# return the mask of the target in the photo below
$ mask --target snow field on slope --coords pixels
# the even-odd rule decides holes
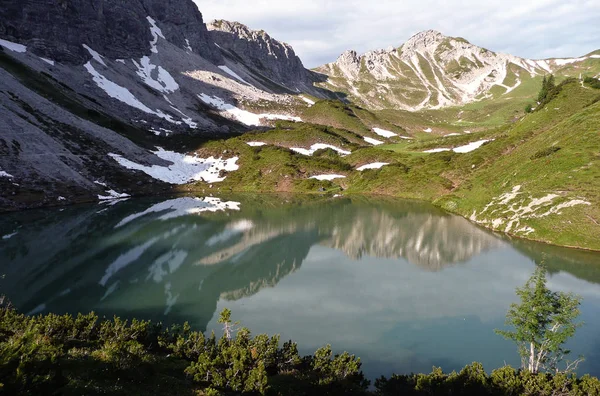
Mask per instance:
[[[260,119],[277,120],[283,120],[301,122],[303,121],[298,117],[276,114],[255,114],[227,103],[222,99],[216,96],[210,96],[203,93],[197,96],[205,103],[215,108],[228,114],[238,121],[248,126],[261,126]]]
[[[379,162],[374,162],[376,163],[372,163],[364,165],[355,169],[358,171],[361,171],[369,169],[379,169],[383,167],[384,166],[389,165],[389,163]]]
[[[368,143],[374,145],[379,145],[384,144],[384,142],[368,137],[363,137],[364,140]]]
[[[315,104],[316,102],[304,96],[300,96],[301,99],[309,105],[309,107]]]
[[[326,174],[324,175],[318,175],[310,177],[310,179],[314,179],[322,181],[326,180],[329,181],[339,178],[343,178],[347,177],[343,175],[330,174]]]
[[[192,181],[203,181],[211,183],[224,181],[225,177],[218,177],[221,170],[229,172],[238,170],[239,166],[236,163],[239,157],[234,157],[226,160],[210,157],[205,159],[199,157],[182,154],[158,148],[158,151],[152,152],[162,159],[172,162],[172,165],[164,166],[155,165],[149,166],[142,165],[129,160],[117,154],[109,153],[108,155],[115,160],[122,166],[128,169],[139,170],[158,180],[168,183],[175,184],[185,184]]]
[[[113,82],[100,73],[92,66],[91,62],[87,62],[84,66],[91,75],[96,85],[100,88],[109,96],[146,113],[154,115],[176,125],[180,125],[185,122],[190,128],[196,128],[197,124],[179,110],[172,106],[170,107],[174,110],[180,113],[184,118],[180,121],[176,120],[170,115],[165,113],[160,110],[152,110],[144,104],[126,88],[119,85]]]
[[[466,153],[471,152],[479,148],[487,142],[492,141],[488,139],[489,140],[482,140],[470,143],[466,145],[454,148],[455,149],[447,148],[437,148],[424,151],[424,153],[435,153],[447,151],[453,151],[457,153]]]
[[[141,58],[139,63],[134,60],[131,60],[137,69],[136,73],[143,80],[145,84],[157,90],[162,93],[173,93],[179,89],[179,84],[177,83],[169,72],[160,66],[154,65],[151,62],[149,57],[145,56]],[[152,74],[156,69],[157,75],[156,79],[152,77]]]
[[[293,147],[289,149],[303,155],[312,156],[317,150],[329,148],[337,152],[341,155],[349,155],[351,152],[342,149],[332,145],[326,144],[318,143],[312,145],[309,149]]]
[[[1,46],[14,52],[23,53],[27,52],[27,47],[23,45],[12,42],[6,40],[0,39],[0,46]]]
[[[165,39],[165,37],[162,32],[160,28],[156,25],[156,21],[148,15],[147,19],[151,26],[150,28],[153,39],[150,43],[151,47],[151,52],[156,53],[158,53],[157,45],[159,36],[160,37],[164,39]]]
[[[107,66],[102,57],[99,53],[94,50],[87,45],[86,44],[82,44],[82,45],[89,53],[95,61],[101,64],[106,67]]]
[[[379,128],[372,128],[373,132],[380,136],[388,138],[390,137],[397,136],[397,134],[393,132]]]

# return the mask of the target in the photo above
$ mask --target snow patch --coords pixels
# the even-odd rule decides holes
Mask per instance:
[[[98,195],[98,199],[102,201],[105,200],[121,199],[130,197],[130,195],[125,193],[119,193],[111,189],[106,191],[107,196]]]
[[[484,144],[490,141],[489,139],[487,140],[482,140],[474,142],[472,142],[466,145],[458,147],[453,149],[454,152],[459,153],[467,153],[475,150],[479,148]]]
[[[102,56],[97,52],[85,44],[82,44],[83,47],[89,52],[93,59],[94,60],[99,63],[106,67],[107,66],[102,58]]]
[[[472,142],[466,145],[457,147],[452,149],[448,148],[437,148],[424,151],[424,153],[435,153],[447,151],[453,151],[457,153],[466,153],[471,152],[481,147],[485,143],[492,140],[479,140],[481,141]]]
[[[182,122],[186,124],[192,129],[196,129],[198,125],[196,122],[192,121],[193,120],[177,108],[171,104],[170,108],[182,115]],[[167,99],[167,102],[170,102],[166,96],[165,95],[165,99]]]
[[[166,166],[153,165],[149,166],[139,164],[124,158],[118,154],[110,153],[109,156],[115,160],[122,166],[128,169],[139,170],[158,180],[168,183],[175,184],[184,184],[194,181],[203,181],[211,183],[224,181],[226,177],[219,177],[221,170],[229,172],[238,170],[239,166],[236,163],[239,157],[234,157],[226,160],[218,159],[211,157],[205,159],[200,157],[177,153],[160,148],[156,151],[152,152],[162,159],[172,162],[172,165]]]
[[[521,222],[531,219],[546,217],[553,214],[560,215],[563,209],[579,205],[584,205],[589,206],[591,203],[581,199],[575,199],[557,204],[553,206],[554,201],[562,196],[555,194],[551,194],[538,198],[531,196],[523,196],[520,185],[513,187],[511,192],[504,193],[499,196],[492,199],[479,214],[480,217],[487,213],[487,215],[497,217],[491,220],[489,219],[478,219],[475,211],[470,220],[483,224],[491,225],[495,230],[504,225],[504,232],[513,232],[527,235],[536,231],[527,225],[521,226]],[[516,201],[521,195],[523,198]]]
[[[301,99],[306,102],[309,106],[309,107],[315,104],[316,102],[304,96],[300,96]]]
[[[326,180],[330,181],[339,178],[346,178],[346,176],[342,175],[331,174],[327,174],[325,175],[319,175],[310,177],[310,179],[314,179],[323,181]]]
[[[154,53],[158,53],[157,45],[159,36],[160,37],[164,39],[165,39],[165,37],[162,32],[160,28],[156,25],[156,21],[148,15],[147,20],[151,26],[150,30],[153,37],[153,39],[150,43],[151,47],[151,51]]]
[[[246,142],[247,145],[253,147],[259,147],[264,146],[267,144],[263,142],[259,142],[253,141],[251,142]]]
[[[164,134],[167,136],[168,136],[173,133],[172,130],[167,129],[160,127],[157,129],[156,129],[153,127],[152,126],[149,130],[157,136]]]
[[[393,132],[379,128],[372,128],[373,132],[383,137],[389,138],[395,136],[397,136],[397,134]]]
[[[173,93],[179,89],[179,84],[177,83],[169,72],[160,66],[154,65],[151,62],[149,57],[144,56],[139,63],[132,59],[132,61],[138,70],[136,72],[144,82],[147,85],[163,93]],[[156,79],[152,77],[153,73],[156,74]]]
[[[521,228],[516,230],[515,232],[520,233],[524,235],[528,235],[531,233],[535,232],[535,229],[531,227],[527,226]]]
[[[11,179],[15,177],[14,176],[4,171],[0,170],[0,177],[11,178]]]
[[[4,47],[5,48],[14,52],[23,53],[27,52],[27,47],[23,45],[12,42],[6,40],[0,39],[0,46]]]
[[[539,60],[535,62],[537,63],[536,64],[547,72],[549,73],[553,72],[552,71],[547,61],[545,60]]]
[[[351,152],[342,149],[332,145],[326,144],[317,143],[312,145],[309,149],[293,147],[289,149],[301,154],[309,156],[313,155],[317,150],[329,148],[337,152],[341,155],[349,155]]]
[[[127,89],[111,81],[95,70],[90,61],[84,65],[84,66],[88,72],[92,75],[94,82],[109,96],[146,113],[155,115],[167,121],[181,126],[182,121],[176,121],[171,115],[166,114],[159,110],[153,110],[149,108],[140,101]],[[187,124],[194,129],[196,124],[189,119],[182,119]]]
[[[368,137],[363,137],[363,138],[366,142],[371,144],[374,145],[379,145],[384,144],[384,142]]]
[[[89,61],[84,66],[88,72],[92,75],[94,82],[111,97],[116,99],[149,114],[154,114],[156,113],[142,103],[127,89],[109,80],[94,69],[94,68]]]
[[[218,66],[218,68],[222,70],[226,73],[238,80],[248,85],[251,85],[236,73],[228,67],[224,65],[222,66]]]
[[[583,61],[588,58],[584,57],[580,57],[582,58],[576,58],[558,59],[554,60],[554,63],[559,66],[563,66],[564,65],[578,62]]]
[[[55,64],[55,61],[52,60],[47,58],[41,57],[40,58],[41,60],[47,63],[52,66],[56,65]]]
[[[203,93],[198,96],[203,102],[216,108],[228,114],[240,122],[248,126],[261,126],[261,119],[276,120],[284,120],[302,122],[302,120],[298,117],[276,114],[256,114],[246,111],[227,103],[222,99],[216,96],[210,96]]]
[[[7,240],[18,234],[18,232],[14,232],[14,233],[6,235],[5,234],[2,238],[2,240]]]
[[[427,129],[422,130],[427,133],[431,133],[432,131],[432,129],[431,128],[427,128]]]
[[[389,163],[380,162],[377,162],[373,163],[367,164],[357,168],[356,170],[359,171],[361,171],[369,169],[379,169],[384,166],[389,165]]]
[[[193,50],[188,39],[187,38],[185,39],[186,45],[186,50],[190,52],[193,52]]]

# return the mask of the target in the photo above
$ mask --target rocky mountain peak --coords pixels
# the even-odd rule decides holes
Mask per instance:
[[[393,108],[404,109],[413,111],[428,108],[433,109],[464,104],[511,93],[526,81],[540,75],[551,73],[556,69],[579,62],[596,58],[595,54],[576,59],[534,60],[521,58],[507,54],[497,53],[475,45],[460,37],[449,37],[435,30],[427,30],[415,34],[397,50],[392,49],[371,51],[359,56],[353,51],[347,51],[338,58],[336,62],[315,69],[330,78],[322,87],[333,89],[344,89],[352,99],[371,107],[380,109]]]
[[[301,87],[312,87],[311,74],[304,67],[300,59],[289,44],[276,40],[262,30],[253,30],[241,23],[222,20],[216,20],[206,25],[212,39],[222,51],[224,56],[228,56],[235,61],[241,61],[252,68],[258,73],[271,80],[295,91]]]
[[[351,79],[355,79],[358,75],[360,70],[361,62],[361,56],[358,55],[356,51],[352,50],[347,50],[339,56],[335,63],[335,64],[339,69],[347,78]]]
[[[239,38],[242,38],[248,40],[253,40],[276,41],[269,36],[268,33],[263,30],[253,30],[246,25],[236,21],[229,21],[220,19],[222,20],[214,20],[207,24],[207,29],[213,31],[218,31],[227,32],[235,35]],[[284,46],[290,47],[287,43],[277,42]]]
[[[360,68],[360,65],[362,56],[359,56],[357,52],[353,50],[347,50],[339,56],[335,63],[342,68],[348,68],[352,70],[356,69],[357,73]]]
[[[403,52],[407,53],[420,52],[424,51],[429,48],[436,47],[446,39],[449,39],[438,31],[434,30],[427,30],[418,33],[414,35],[404,44],[402,48]]]

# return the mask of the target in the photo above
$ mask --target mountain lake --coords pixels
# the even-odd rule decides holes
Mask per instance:
[[[493,332],[502,327],[510,304],[517,301],[515,288],[523,285],[533,272],[535,263],[544,262],[549,271],[548,284],[552,290],[578,293],[583,298],[581,321],[585,322],[567,346],[573,351],[571,357],[586,356],[579,371],[600,376],[600,253],[568,249],[512,238],[480,228],[467,220],[421,202],[381,198],[278,195],[233,195],[216,197],[145,198],[5,214],[0,216],[0,289],[18,310],[27,314],[95,312],[106,317],[149,319],[167,324],[189,322],[195,330],[223,333],[217,321],[221,309],[231,308],[233,320],[257,333],[280,334],[282,341],[294,339],[303,355],[329,343],[336,352],[346,351],[361,357],[363,371],[370,378],[393,373],[428,372],[436,365],[447,371],[457,370],[474,361],[481,361],[488,372],[506,364],[520,365],[516,346]]]

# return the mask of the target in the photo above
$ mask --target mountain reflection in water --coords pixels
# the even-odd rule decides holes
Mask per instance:
[[[456,326],[466,315],[478,315],[481,321],[495,321],[503,315],[514,293],[514,286],[522,283],[531,269],[524,265],[540,260],[544,253],[552,273],[569,273],[595,284],[590,289],[594,294],[599,290],[600,270],[596,253],[573,251],[524,241],[511,241],[424,203],[385,199],[272,196],[182,197],[159,201],[155,199],[131,200],[113,205],[72,207],[61,212],[49,209],[0,216],[0,235],[18,233],[0,242],[1,289],[19,310],[33,314],[41,312],[72,313],[93,311],[109,316],[137,317],[170,323],[188,321],[203,332],[214,325],[215,311],[235,303],[242,312],[245,303],[249,310],[261,300],[260,306],[275,305],[270,310],[286,309],[298,301],[311,300],[287,315],[300,315],[307,327],[303,334],[310,334],[322,315],[340,316],[340,323],[347,319],[356,323],[347,323],[344,328],[358,327],[349,336],[366,337],[361,332],[360,320],[369,316],[366,312],[390,312],[371,321],[385,323],[394,318],[397,327],[401,323],[426,327],[419,330]],[[285,332],[286,324],[295,323],[293,317],[285,317],[285,312],[266,330],[271,333]],[[509,260],[514,267],[505,269],[506,280],[491,271],[501,271],[500,267],[484,263],[489,260]],[[413,348],[420,348],[419,333],[406,333],[397,351],[407,350],[411,337],[416,337]],[[300,285],[279,286],[285,278],[316,271],[316,275],[294,277]],[[318,309],[313,305],[316,296],[327,289],[327,300]],[[433,279],[440,284],[426,296],[409,298],[431,286]],[[323,343],[339,340],[343,347],[344,337],[321,336]],[[406,370],[413,370],[420,366],[406,357]],[[361,300],[341,309],[344,300],[347,302],[358,294]],[[343,319],[343,311],[356,310],[356,315]],[[393,327],[384,330],[395,334],[408,331]],[[502,298],[493,296],[494,288],[502,288]],[[480,297],[480,289],[490,289],[490,296]],[[407,305],[400,311],[393,307],[400,301]],[[311,270],[300,270],[307,261],[311,263]],[[469,311],[472,298],[480,305]],[[453,307],[463,306],[452,318]],[[474,294],[464,297],[460,293],[470,290]],[[271,322],[264,318],[254,326]],[[450,268],[464,268],[463,272],[450,271]],[[346,285],[349,277],[360,277]],[[267,288],[274,292],[258,293]],[[363,304],[368,310],[360,314]]]

